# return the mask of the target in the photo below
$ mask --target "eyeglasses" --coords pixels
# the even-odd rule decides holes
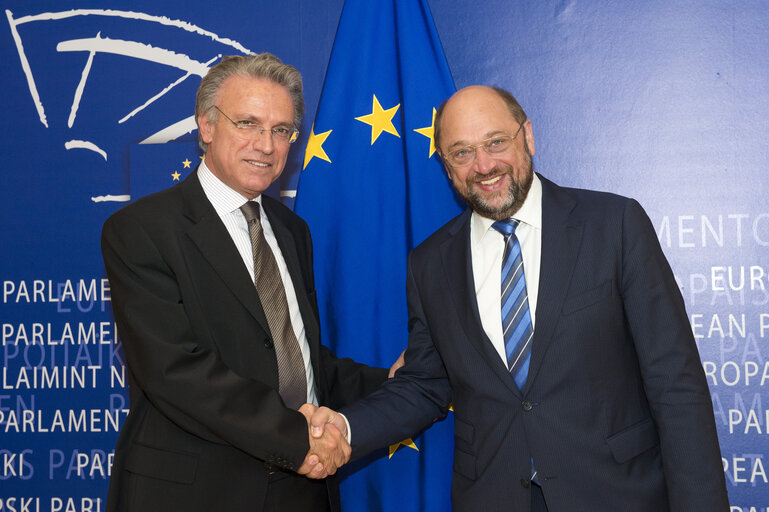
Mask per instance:
[[[253,139],[258,135],[260,136],[268,130],[263,126],[250,120],[234,121],[217,106],[213,104],[213,108],[216,108],[238,131],[237,133],[246,139]],[[269,130],[273,139],[275,142],[290,144],[296,141],[298,137],[299,131],[294,127],[277,126]]]
[[[457,166],[463,166],[471,164],[475,160],[477,148],[482,148],[488,154],[493,156],[502,154],[509,150],[513,142],[523,127],[522,122],[514,135],[498,135],[485,140],[478,144],[459,147],[447,153],[445,157],[450,164]]]

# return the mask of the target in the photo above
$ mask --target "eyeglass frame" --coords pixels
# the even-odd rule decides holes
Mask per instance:
[[[226,118],[235,128],[243,133],[248,133],[253,128],[253,133],[258,133],[259,136],[263,135],[268,129],[260,124],[254,122],[249,125],[243,124],[247,122],[252,123],[251,121],[244,121],[236,122],[225,113],[216,105],[212,105],[211,109],[214,108]],[[289,144],[293,144],[298,139],[299,131],[296,127],[292,126],[290,135],[288,137],[285,141]],[[276,135],[275,130],[282,129],[282,127],[274,127],[269,130],[273,140],[282,141],[281,137]]]
[[[441,152],[441,157],[447,162],[454,166],[467,166],[472,164],[476,159],[477,149],[482,147],[486,154],[493,157],[498,154],[502,154],[505,152],[491,153],[487,149],[490,142],[500,137],[498,136],[494,136],[489,138],[488,138],[477,144],[464,145],[459,147],[452,151],[448,151],[445,156]],[[472,157],[467,163],[456,163],[452,154],[460,150],[466,150],[468,149],[472,149]],[[525,118],[523,122],[519,123],[519,127],[512,136],[505,134],[504,137],[509,137],[511,143],[514,141],[524,127],[527,120]]]

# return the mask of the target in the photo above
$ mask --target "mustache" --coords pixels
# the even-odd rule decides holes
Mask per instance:
[[[482,181],[486,181],[495,178],[499,176],[503,176],[508,174],[512,174],[512,168],[506,168],[500,169],[494,168],[491,172],[484,174],[476,174],[472,176],[467,180],[473,183],[478,183]]]

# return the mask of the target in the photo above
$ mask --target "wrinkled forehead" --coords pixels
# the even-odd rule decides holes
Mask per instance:
[[[443,116],[441,120],[441,144],[450,145],[457,143],[469,143],[484,139],[496,132],[503,131],[508,131],[517,124],[502,98],[493,89],[482,87],[474,87],[461,90],[449,99],[445,106]]]
[[[225,80],[217,93],[216,104],[228,108],[227,115],[234,115],[245,118],[265,121],[292,123],[294,118],[294,104],[289,90],[284,86],[267,78],[242,75],[233,75]]]

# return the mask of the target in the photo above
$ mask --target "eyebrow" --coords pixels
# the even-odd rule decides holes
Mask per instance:
[[[489,132],[487,132],[482,140],[483,141],[489,140],[497,135],[506,134],[505,130],[496,130]],[[448,146],[448,151],[456,147],[463,147],[471,145],[470,143],[460,140]]]
[[[260,117],[251,114],[237,115],[237,114],[233,117],[237,120],[235,122],[249,121],[264,126],[264,123]],[[272,128],[270,129],[278,127],[285,128],[289,128],[293,127],[293,122],[282,121],[270,127]]]

